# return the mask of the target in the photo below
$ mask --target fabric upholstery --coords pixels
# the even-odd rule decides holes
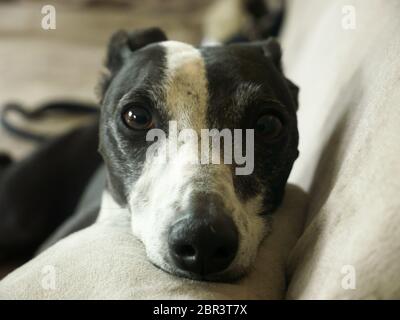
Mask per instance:
[[[301,87],[299,116],[300,144],[300,156],[291,175],[291,181],[303,187],[310,195],[306,230],[297,244],[291,259],[291,280],[288,295],[291,299],[338,299],[353,298],[364,299],[400,298],[400,183],[400,143],[400,36],[400,2],[395,0],[339,0],[331,1],[309,0],[290,0],[288,18],[283,37],[284,58],[286,73]],[[348,288],[346,281],[355,273],[355,287]],[[355,29],[352,25],[351,16],[355,17]]]
[[[99,222],[60,241],[23,266],[12,273],[0,282],[0,298],[5,299],[278,299],[283,298],[287,284],[284,270],[289,252],[302,230],[305,206],[307,202],[307,196],[298,187],[288,186],[286,193],[284,204],[275,215],[272,234],[262,243],[257,261],[251,273],[246,277],[235,283],[217,283],[193,281],[173,276],[153,266],[147,258],[142,244],[131,234],[129,226],[129,217],[116,216],[115,220]]]

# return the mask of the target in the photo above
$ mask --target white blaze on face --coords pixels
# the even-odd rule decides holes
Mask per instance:
[[[165,86],[167,109],[172,119],[177,120],[181,128],[190,128],[196,131],[207,127],[206,122],[206,116],[208,97],[206,70],[204,61],[199,50],[190,45],[174,41],[168,41],[163,43],[163,45],[166,51],[167,65],[167,82]]]
[[[143,171],[140,177],[133,185],[129,201],[129,205],[132,215],[132,232],[141,239],[145,246],[148,257],[155,264],[169,271],[174,272],[174,267],[168,257],[168,233],[171,226],[183,216],[193,193],[199,191],[205,191],[219,194],[225,203],[228,212],[224,213],[231,216],[237,227],[239,234],[239,251],[229,270],[233,274],[242,272],[249,267],[256,255],[258,246],[266,231],[264,220],[258,216],[262,207],[262,196],[257,196],[244,203],[238,199],[233,184],[232,171],[228,165],[207,165],[193,164],[193,154],[197,152],[199,144],[192,143],[190,140],[179,147],[174,158],[169,158],[167,162],[158,160],[156,154],[146,158]],[[171,120],[177,121],[179,131],[186,128],[194,129],[201,137],[200,130],[208,128],[206,117],[208,105],[208,86],[206,74],[205,63],[199,50],[187,44],[171,41],[161,43],[166,53],[166,79],[162,86],[165,98],[163,102]],[[169,143],[168,137],[164,143]]]

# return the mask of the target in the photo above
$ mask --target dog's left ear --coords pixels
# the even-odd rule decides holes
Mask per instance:
[[[271,37],[265,41],[261,42],[260,44],[266,57],[268,57],[274,64],[277,69],[283,74],[282,61],[281,63],[282,57],[282,51],[281,47],[279,43],[276,39]],[[298,106],[298,101],[299,87],[290,80],[285,77],[286,81],[297,110]]]
[[[149,44],[168,40],[165,34],[160,28],[155,27],[128,32],[124,30],[116,31],[111,37],[109,42],[105,61],[106,73],[100,83],[99,88],[100,97],[102,98],[109,84],[113,77],[122,67],[126,59],[128,59],[133,52]]]

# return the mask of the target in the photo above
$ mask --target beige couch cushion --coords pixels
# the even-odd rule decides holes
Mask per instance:
[[[0,298],[5,299],[278,299],[283,298],[286,289],[285,266],[289,252],[302,230],[305,207],[307,200],[306,196],[298,187],[288,186],[284,203],[275,216],[272,234],[262,243],[257,261],[251,273],[246,277],[235,283],[217,283],[193,281],[173,276],[155,267],[148,261],[143,246],[130,232],[129,218],[120,217],[114,221],[100,222],[86,229],[76,233],[59,242],[32,260],[9,275],[0,282]]]
[[[299,121],[301,137],[300,146],[300,157],[291,176],[291,181],[300,185],[311,192],[311,199],[306,230],[294,250],[291,263],[292,279],[287,298],[400,298],[400,142],[400,2],[396,0],[291,0],[289,4],[289,15],[283,38],[286,72],[301,87]],[[351,23],[353,11],[355,15],[355,29],[346,29]]]

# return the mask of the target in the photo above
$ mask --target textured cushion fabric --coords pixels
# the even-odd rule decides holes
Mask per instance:
[[[300,157],[296,164],[290,180],[310,192],[310,203],[305,231],[293,252],[290,267],[291,281],[287,297],[293,299],[400,298],[400,142],[400,18],[400,2],[396,0],[290,0],[288,7],[288,19],[283,35],[284,59],[287,75],[301,87],[299,116],[300,142]]]
[[[5,299],[218,299],[276,299],[283,298],[287,284],[285,280],[285,266],[288,255],[302,229],[307,198],[304,192],[293,186],[288,186],[283,205],[275,214],[272,233],[261,245],[259,254],[255,266],[248,276],[235,283],[221,283],[201,282],[175,277],[153,266],[148,260],[142,245],[130,232],[128,217],[115,214],[115,220],[101,220],[91,226],[60,241],[20,268],[13,272],[0,282],[0,298]]]

